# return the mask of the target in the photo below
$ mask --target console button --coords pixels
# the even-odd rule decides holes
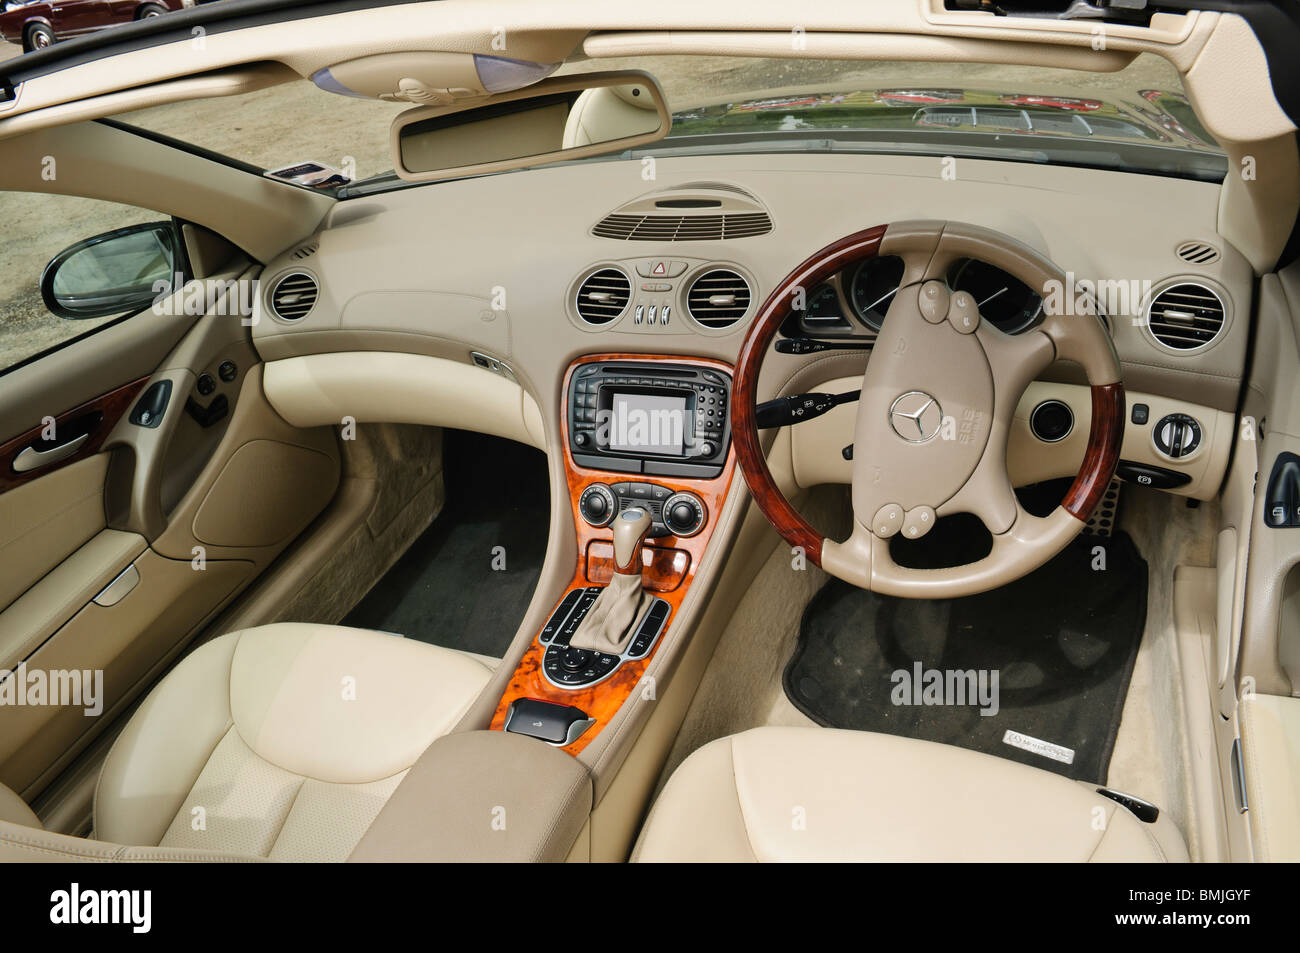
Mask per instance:
[[[575,589],[569,592],[562,600],[539,635],[539,640],[544,643],[549,642],[559,630],[567,616],[582,595],[582,590]]]
[[[582,732],[578,731],[572,740],[569,736],[575,725],[591,721],[585,712],[573,706],[565,706],[530,698],[519,698],[511,703],[505,727],[506,731],[522,734],[555,744],[563,744],[576,739]]]
[[[587,650],[569,647],[564,650],[560,657],[561,666],[568,671],[579,671],[586,667],[593,657],[593,653]]]
[[[1131,422],[1136,425],[1144,425],[1148,422],[1149,416],[1149,406],[1144,403],[1133,404],[1131,415]]]

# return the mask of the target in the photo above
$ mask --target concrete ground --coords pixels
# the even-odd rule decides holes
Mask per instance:
[[[679,110],[748,93],[765,94],[793,88],[981,87],[1001,91],[1080,94],[1147,88],[1179,89],[1177,73],[1164,60],[1147,54],[1121,72],[1082,75],[1077,72],[975,64],[839,62],[812,60],[742,60],[718,57],[666,57],[657,59],[580,61],[565,67],[566,72],[633,67],[649,70],[661,80],[673,109]],[[116,118],[270,169],[308,159],[342,167],[351,164],[360,178],[391,170],[387,134],[393,117],[403,106],[330,95],[304,81],[235,97],[166,105]],[[73,197],[0,192],[0,369],[90,329],[98,322],[68,321],[51,316],[40,303],[39,278],[50,257],[77,240],[129,224],[159,219],[159,213]],[[17,47],[0,42],[0,61],[20,52]]]

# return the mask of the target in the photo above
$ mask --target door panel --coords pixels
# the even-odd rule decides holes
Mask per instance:
[[[262,366],[251,341],[246,310],[230,309],[229,290],[203,314],[186,314],[181,293],[172,300],[180,307],[149,310],[105,324],[0,376],[0,781],[31,800],[119,713],[140,695],[196,634],[315,520],[337,492],[341,468],[337,437],[332,427],[294,428],[273,412],[261,388]],[[33,672],[51,685],[76,673],[81,685],[100,689],[91,714],[70,698],[16,701]],[[225,269],[208,277],[229,287],[254,280],[257,270],[232,249]],[[171,388],[166,401],[145,421],[138,416],[159,381]],[[34,457],[47,464],[27,470],[21,463]],[[41,425],[55,419],[53,440]],[[0,296],[0,319],[11,301]],[[233,300],[252,300],[245,287]],[[31,308],[14,313],[30,322]],[[39,327],[37,335],[64,331]],[[59,447],[76,442],[62,457]]]
[[[62,469],[15,489],[0,493],[0,606],[7,606],[41,578],[105,527],[103,488],[109,461],[108,454],[100,454]]]

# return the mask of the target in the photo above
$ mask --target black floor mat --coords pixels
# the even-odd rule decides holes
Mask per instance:
[[[532,599],[545,555],[549,526],[549,495],[546,456],[538,450],[511,441],[448,429],[444,445],[445,506],[434,522],[346,617],[344,625],[388,631],[430,643],[497,657],[503,656]]]
[[[1081,537],[1052,561],[1022,579],[991,592],[952,600],[905,600],[868,593],[835,579],[825,585],[806,608],[796,649],[785,673],[785,692],[799,709],[822,725],[903,735],[979,750],[1085,781],[1104,782],[1145,621],[1148,566],[1125,533],[1108,538]],[[918,662],[924,672],[985,672],[998,676],[998,713],[981,716],[981,704],[896,704],[926,701],[920,685],[909,695]],[[1072,764],[1026,751],[1003,741],[1008,730],[1075,751]],[[1098,569],[1094,547],[1103,547],[1104,569]]]

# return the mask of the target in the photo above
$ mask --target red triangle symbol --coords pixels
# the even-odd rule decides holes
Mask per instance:
[[[653,268],[652,274],[657,275],[665,274],[666,270],[665,263],[660,261]]]

